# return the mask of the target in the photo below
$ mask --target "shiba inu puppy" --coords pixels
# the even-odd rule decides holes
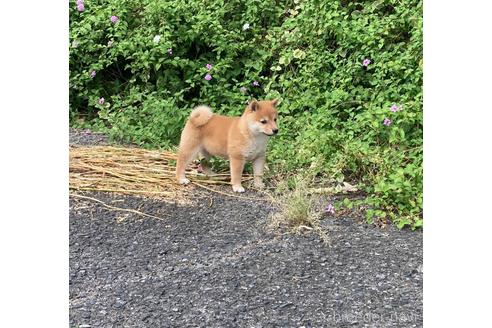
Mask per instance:
[[[191,113],[181,134],[176,171],[176,177],[179,183],[186,184],[190,182],[185,176],[185,169],[200,153],[207,159],[214,155],[230,160],[231,182],[234,192],[245,192],[240,182],[245,163],[251,160],[253,164],[254,185],[259,188],[263,187],[262,177],[265,163],[265,155],[268,138],[278,133],[277,119],[278,115],[276,108],[278,99],[270,101],[260,101],[254,100],[249,103],[241,117],[230,117],[214,114],[208,106],[198,106]],[[210,174],[210,168],[203,164],[204,173]]]

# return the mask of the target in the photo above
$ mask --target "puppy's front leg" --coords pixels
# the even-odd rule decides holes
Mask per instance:
[[[253,163],[254,183],[255,187],[260,189],[264,188],[264,184],[262,180],[265,162],[265,156],[264,154],[254,160]]]
[[[243,171],[245,162],[243,158],[231,157],[230,160],[231,176],[231,180],[233,191],[236,192],[241,193],[245,191],[241,184],[242,173]]]

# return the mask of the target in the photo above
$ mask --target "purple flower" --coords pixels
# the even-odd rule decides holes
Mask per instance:
[[[246,87],[241,87],[240,90],[241,93],[246,94],[247,91]]]
[[[330,202],[325,209],[325,213],[329,213],[333,214],[335,213],[335,209],[333,205]]]
[[[99,104],[102,105],[104,104],[105,100],[102,96],[98,101]]]
[[[96,72],[94,69],[90,74],[91,78],[94,78],[96,76]]]
[[[258,81],[254,81],[252,84],[252,85],[257,87],[260,86],[259,82]]]
[[[79,12],[83,12],[85,9],[84,3],[82,2],[79,3],[78,1],[77,5],[77,9]]]
[[[390,108],[390,109],[392,112],[396,112],[400,110],[400,108],[395,104],[393,104]]]
[[[212,69],[212,65],[208,63],[207,65],[206,63],[206,66],[207,70],[211,70]]]
[[[118,21],[118,17],[113,15],[113,16],[110,17],[111,22],[114,24]]]
[[[172,48],[168,48],[167,51],[170,56],[171,54],[172,56],[173,52]]]
[[[204,78],[205,80],[209,81],[213,78],[212,77],[211,75],[207,73]]]
[[[363,60],[362,65],[366,67],[371,63],[371,60],[367,58]]]
[[[84,4],[84,1],[82,0],[77,0],[76,3],[77,5],[82,4]]]
[[[393,123],[392,122],[390,119],[386,118],[385,118],[383,122],[384,125],[389,126]]]

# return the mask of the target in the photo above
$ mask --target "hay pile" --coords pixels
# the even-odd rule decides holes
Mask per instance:
[[[88,147],[72,146],[70,150],[69,181],[70,189],[82,191],[105,191],[129,194],[140,194],[159,197],[176,197],[177,193],[185,189],[175,181],[175,165],[177,157],[176,153],[168,151],[147,150],[138,148],[127,148],[107,146],[92,146]],[[210,178],[197,172],[197,164],[193,164],[187,171],[187,177],[196,185],[204,187],[204,184],[212,185],[223,184],[229,184],[230,177],[229,173],[217,174]],[[243,176],[244,180],[248,180],[252,177]]]

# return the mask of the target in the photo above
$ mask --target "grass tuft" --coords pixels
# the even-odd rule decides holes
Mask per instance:
[[[270,222],[269,227],[275,229],[285,229],[290,232],[296,233],[313,232],[317,233],[325,244],[329,244],[329,239],[327,234],[320,227],[319,222],[322,214],[319,210],[315,208],[315,201],[314,196],[309,193],[309,183],[306,179],[298,178],[294,178],[293,182],[294,186],[290,191],[287,186],[280,186],[278,190],[285,190],[282,194],[277,197],[280,207],[280,211],[274,214],[270,218]],[[291,184],[293,180],[286,182]]]

